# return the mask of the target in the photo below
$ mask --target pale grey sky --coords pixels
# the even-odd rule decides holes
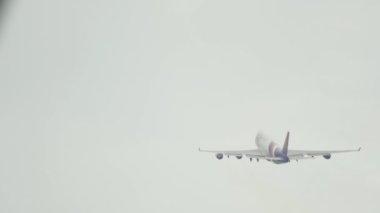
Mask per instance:
[[[378,195],[380,191],[379,149],[380,99],[380,24],[380,3],[376,1],[215,1],[208,0],[134,1],[88,1],[15,0],[8,4],[0,32],[0,212],[70,213],[75,212],[216,212],[220,213],[237,212],[378,212]],[[275,166],[269,162],[251,163],[246,159],[240,160],[233,159],[218,161],[213,155],[197,152],[198,147],[218,149],[237,149],[254,148],[254,136],[258,130],[264,130],[282,145],[287,130],[291,131],[290,149],[348,149],[363,146],[363,152],[335,155],[329,161],[320,159]]]

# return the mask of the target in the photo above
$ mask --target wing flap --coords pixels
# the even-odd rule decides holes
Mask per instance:
[[[244,150],[235,150],[231,151],[225,150],[203,150],[199,148],[199,152],[206,152],[213,153],[217,154],[220,153],[224,155],[231,156],[241,156],[249,154],[252,155],[260,155],[260,151],[258,149]]]
[[[310,156],[306,155],[307,156],[300,155],[298,156],[289,156],[289,160],[296,160],[296,161],[300,160],[315,159],[315,157],[314,156]]]
[[[258,155],[246,154],[246,157],[249,158],[260,159],[272,161],[279,161],[284,160],[283,158],[275,157],[271,157],[262,155]]]

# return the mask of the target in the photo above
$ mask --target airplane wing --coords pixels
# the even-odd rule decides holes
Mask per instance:
[[[246,154],[247,159],[248,158],[259,159],[271,161],[279,161],[283,160],[283,158],[277,157],[271,157],[263,155],[256,155]]]
[[[316,156],[331,156],[331,154],[338,153],[353,152],[357,152],[361,150],[361,148],[357,148],[359,149],[349,150],[339,150],[323,151],[305,150],[288,150],[288,156],[291,160],[294,159],[294,160],[307,159],[313,158]]]
[[[274,157],[270,157],[262,154],[259,149],[243,150],[230,151],[222,150],[203,150],[199,148],[199,151],[202,152],[206,152],[218,154],[222,154],[227,156],[234,156],[239,157],[246,156],[247,158],[256,159],[260,159],[273,161],[278,160],[283,160],[282,158]]]
[[[295,161],[302,160],[311,159],[315,159],[315,158],[314,156],[302,155],[297,155],[293,156],[288,156],[289,158],[289,160],[297,160]]]
[[[240,156],[247,155],[262,156],[260,151],[258,149],[244,150],[227,151],[225,150],[203,150],[199,148],[199,151],[202,152],[207,152],[211,153],[220,154],[218,153],[228,156]]]

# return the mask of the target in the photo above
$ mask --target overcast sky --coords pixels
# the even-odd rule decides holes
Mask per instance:
[[[36,0],[15,0],[3,5],[0,26],[0,212],[14,213],[133,212],[149,213],[154,212],[216,212],[220,213],[239,212],[379,212],[378,199],[380,191],[380,110],[380,3],[376,1],[313,1],[288,0],[250,1],[191,0],[129,1],[72,0],[66,1]],[[258,130],[263,130],[281,145],[287,131],[291,132],[289,149],[350,149],[363,147],[362,152],[333,155],[329,161],[322,158],[276,166],[268,162],[250,163],[248,159],[225,159],[218,161],[214,155],[197,152],[198,147],[213,149],[250,149],[255,147],[254,138]]]

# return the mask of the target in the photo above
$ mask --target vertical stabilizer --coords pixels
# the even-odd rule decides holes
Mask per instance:
[[[290,133],[288,131],[287,134],[282,150],[283,154],[287,155],[288,151],[289,136]]]

